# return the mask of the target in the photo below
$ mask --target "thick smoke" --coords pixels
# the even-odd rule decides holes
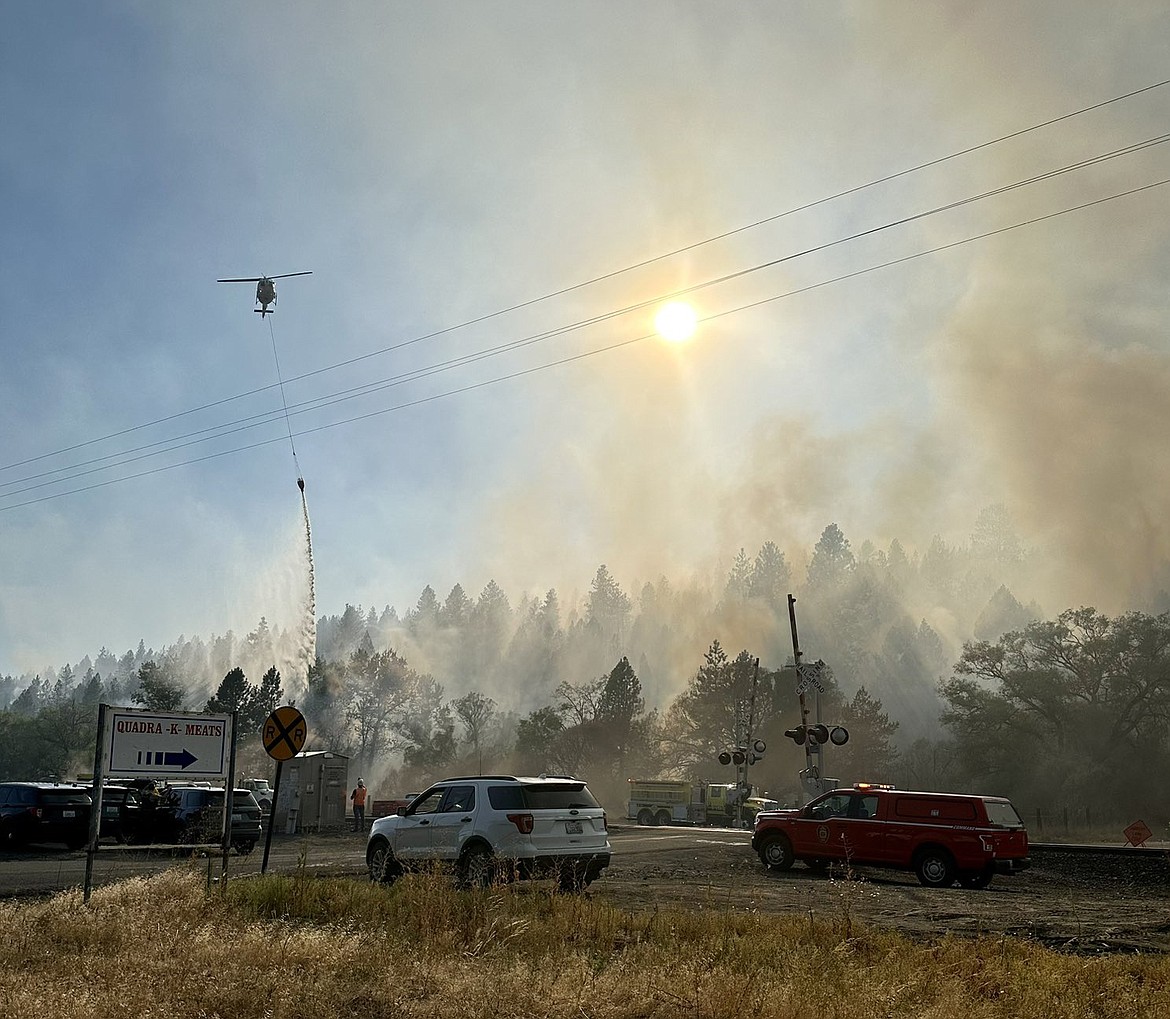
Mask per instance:
[[[1170,405],[1170,358],[1162,337],[1134,322],[1141,298],[1127,307],[1125,296],[1104,297],[1096,310],[1072,303],[1035,278],[1026,290],[1008,281],[1009,266],[983,273],[954,314],[938,357],[943,383],[954,401],[950,417],[957,434],[968,437],[1027,539],[1044,550],[1048,567],[1032,594],[1057,610],[1086,603],[1107,612],[1157,608],[1165,598],[1170,547],[1170,445],[1166,443],[1167,409]]]

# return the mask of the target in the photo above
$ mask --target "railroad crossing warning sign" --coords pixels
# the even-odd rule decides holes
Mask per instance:
[[[307,724],[301,712],[293,706],[282,706],[275,709],[266,719],[261,732],[263,745],[269,756],[275,760],[282,761],[290,759],[300,752],[305,743],[307,734]]]
[[[798,682],[796,690],[797,694],[802,694],[811,686],[815,687],[820,693],[825,693],[825,689],[820,679],[827,669],[826,663],[820,659],[809,663],[801,663],[797,665]]]
[[[1132,846],[1136,847],[1141,845],[1151,837],[1153,833],[1146,823],[1139,819],[1127,827],[1123,831],[1128,841]]]

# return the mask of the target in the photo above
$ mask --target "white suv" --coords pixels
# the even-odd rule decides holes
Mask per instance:
[[[497,879],[554,877],[563,890],[580,890],[599,876],[612,860],[605,813],[582,780],[566,777],[475,776],[442,780],[423,791],[395,815],[375,819],[367,843],[366,861],[372,881],[392,881],[404,871],[437,864],[453,866],[464,885],[481,887]]]

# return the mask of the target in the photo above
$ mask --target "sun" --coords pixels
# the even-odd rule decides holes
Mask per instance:
[[[657,332],[668,341],[680,343],[690,339],[695,331],[697,323],[697,314],[692,306],[684,302],[672,301],[662,306],[655,316],[654,324]]]

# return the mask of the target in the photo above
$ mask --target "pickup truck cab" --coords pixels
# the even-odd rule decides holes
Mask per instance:
[[[922,884],[929,887],[949,887],[957,880],[965,888],[986,888],[996,873],[1015,874],[1029,867],[1027,832],[1017,811],[1008,799],[991,796],[897,790],[892,787],[862,783],[853,787],[824,794],[796,810],[763,811],[756,816],[751,845],[766,867],[785,871],[798,859],[814,869],[823,869],[836,861],[851,866],[871,866],[914,871]]]

